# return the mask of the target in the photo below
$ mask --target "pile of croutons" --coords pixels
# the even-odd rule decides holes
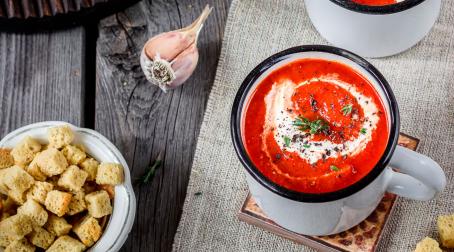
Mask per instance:
[[[111,200],[114,196],[113,186],[122,183],[124,178],[123,166],[113,163],[101,163],[88,156],[82,145],[72,145],[74,134],[69,126],[60,126],[48,129],[48,144],[44,145],[31,137],[26,137],[16,146],[12,150],[6,149],[0,149],[0,247],[3,247],[5,252],[20,251],[26,252],[33,251],[38,248],[53,252],[76,252],[83,251],[92,246],[100,239],[106,219],[112,212]]]
[[[437,226],[441,243],[444,248],[450,249],[454,248],[454,214],[452,215],[443,215],[438,217],[437,222]],[[441,252],[443,251],[440,247],[437,241],[429,237],[426,237],[418,243],[416,247],[415,252]]]

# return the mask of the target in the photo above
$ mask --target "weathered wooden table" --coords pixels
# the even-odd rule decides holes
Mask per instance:
[[[111,140],[122,152],[130,167],[133,179],[140,177],[159,153],[163,153],[163,165],[156,173],[154,180],[149,184],[134,187],[138,203],[135,224],[124,247],[123,251],[169,251],[176,231],[184,200],[197,138],[208,96],[214,77],[220,51],[224,28],[230,0],[190,0],[186,1],[144,0],[130,8],[93,24],[66,30],[42,32],[32,34],[0,33],[0,138],[16,128],[35,122],[50,120],[60,120],[97,130]],[[199,64],[193,76],[181,88],[165,93],[147,83],[139,67],[139,54],[142,46],[149,36],[165,31],[177,29],[192,22],[208,2],[214,9],[199,37]]]

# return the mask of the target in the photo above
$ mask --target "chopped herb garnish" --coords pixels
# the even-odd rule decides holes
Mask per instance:
[[[339,171],[339,168],[337,166],[333,165],[331,165],[330,168],[332,171]]]
[[[293,125],[299,127],[309,128],[311,123],[307,118],[301,117],[296,118],[293,122]]]
[[[304,149],[305,148],[309,148],[311,146],[308,144],[303,144]]]
[[[319,119],[312,121],[306,118],[302,117],[298,117],[293,121],[293,125],[297,127],[299,127],[299,129],[303,131],[308,130],[311,134],[315,134],[326,131],[330,128],[329,127],[328,123],[323,120]]]
[[[316,134],[322,131],[324,131],[328,129],[329,127],[324,121],[319,119],[311,123],[310,129],[310,133],[312,134]]]
[[[202,195],[202,192],[198,192],[194,193],[195,196],[199,196]]]
[[[352,112],[353,106],[352,104],[348,104],[344,106],[341,110],[342,113],[346,116],[350,114]]]
[[[367,130],[365,128],[361,128],[360,133],[362,134],[366,134]]]
[[[290,146],[291,140],[289,137],[285,136],[283,137],[286,148],[287,147],[289,147]]]
[[[161,152],[156,159],[152,164],[150,167],[142,177],[140,178],[139,183],[141,184],[145,184],[151,181],[153,178],[157,169],[160,167],[162,162],[161,157]]]

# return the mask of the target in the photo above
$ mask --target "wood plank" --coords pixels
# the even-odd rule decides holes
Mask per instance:
[[[76,28],[71,30],[47,33],[29,34],[0,33],[0,94],[1,100],[0,119],[0,137],[4,136],[9,132],[19,127],[35,122],[50,120],[62,120],[78,125],[83,124],[83,115],[81,111],[84,94],[82,69],[84,44],[84,28]]]
[[[138,178],[146,170],[159,153],[163,153],[164,164],[157,172],[152,183],[135,187],[138,204],[136,219],[133,229],[124,247],[124,251],[170,251],[181,213],[198,135],[208,96],[214,77],[219,55],[229,3],[229,0],[196,1],[160,1],[143,1],[125,11],[104,19],[99,26],[99,37],[97,45],[97,79],[95,128],[114,142],[123,153],[132,171],[132,178]],[[179,28],[192,22],[201,12],[207,2],[215,8],[201,32],[199,40],[199,64],[194,74],[183,87],[166,93],[146,82],[139,65],[139,53],[147,38],[159,33]]]

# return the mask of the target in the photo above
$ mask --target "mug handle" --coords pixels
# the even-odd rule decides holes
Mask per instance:
[[[396,194],[400,196],[412,199],[425,201],[434,198],[436,194],[442,191],[446,185],[446,177],[440,165],[430,158],[426,156],[400,146],[397,146],[389,164],[390,167],[399,170],[395,171],[388,167],[387,171],[389,178],[386,191]]]

